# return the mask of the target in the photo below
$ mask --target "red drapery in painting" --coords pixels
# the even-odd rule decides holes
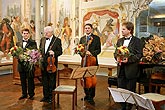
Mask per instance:
[[[92,15],[92,14],[96,14],[100,16],[102,16],[106,14],[107,14],[112,17],[117,19],[119,15],[118,14],[117,12],[113,12],[109,10],[103,10],[99,11],[95,11],[89,12],[84,16],[83,21],[84,22],[88,20],[89,20]]]
[[[109,10],[101,10],[99,11],[95,11],[89,12],[84,16],[83,21],[83,26],[85,22],[85,21],[89,20],[91,18],[92,14],[96,14],[97,15],[102,16],[106,14],[107,14],[112,17],[116,19],[117,19],[117,24],[116,25],[118,29],[119,32],[119,24],[118,20],[119,14],[117,12],[113,12]]]

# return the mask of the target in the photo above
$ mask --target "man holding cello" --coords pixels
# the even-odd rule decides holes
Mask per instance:
[[[81,65],[82,67],[93,66],[98,66],[98,61],[97,56],[101,51],[101,46],[100,37],[95,35],[92,33],[93,29],[92,24],[88,24],[90,23],[86,24],[85,23],[84,30],[85,34],[80,40],[80,44],[84,44],[85,46],[85,55],[81,56],[82,58]],[[82,79],[84,80],[83,84],[84,90],[86,97],[85,95],[84,100],[88,102],[92,105],[96,104],[95,103],[93,99],[95,96],[96,81],[96,77],[95,75],[93,76]]]
[[[40,49],[42,56],[43,59],[42,64],[42,70],[41,68],[42,73],[42,77],[43,91],[43,95],[44,97],[39,101],[44,102],[46,102],[51,103],[52,95],[52,90],[54,90],[56,86],[56,70],[58,62],[58,55],[59,57],[62,53],[62,48],[61,41],[58,37],[53,35],[54,31],[53,33],[54,28],[50,26],[46,26],[44,29],[44,31],[45,37],[41,38],[40,43]]]

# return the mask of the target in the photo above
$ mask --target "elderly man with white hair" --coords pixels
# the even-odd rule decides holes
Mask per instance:
[[[56,71],[55,66],[57,69],[58,65],[58,55],[59,57],[62,53],[62,49],[61,40],[57,37],[52,34],[54,33],[53,30],[54,30],[53,27],[49,26],[46,26],[44,29],[44,36],[46,37],[41,38],[40,43],[40,49],[42,56],[43,59],[42,64],[42,76],[43,92],[43,99],[42,97],[41,102],[46,102],[51,103],[52,95],[52,90],[55,89],[56,85]]]

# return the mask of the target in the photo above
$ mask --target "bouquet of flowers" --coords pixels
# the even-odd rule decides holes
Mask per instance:
[[[117,56],[126,57],[128,57],[130,54],[129,49],[125,46],[119,46],[121,47],[117,47]]]
[[[13,56],[14,57],[19,58],[19,56],[23,54],[23,49],[21,47],[15,46],[11,48],[9,54]]]
[[[120,64],[122,60],[130,56],[130,52],[128,48],[125,46],[119,46],[121,47],[117,47],[116,50],[117,57],[121,58],[120,59],[120,63],[119,61]]]
[[[84,44],[78,44],[77,47],[74,48],[74,54],[80,54],[78,55],[83,56],[85,52],[85,48]]]
[[[22,64],[26,67],[28,71],[32,71],[35,64],[36,65],[40,65],[41,56],[39,50],[35,49],[29,50],[31,49],[26,49],[26,51],[23,51],[23,48],[15,46],[11,48],[9,54],[12,55],[12,56],[17,58],[17,60],[18,58],[21,63],[22,61]]]
[[[21,58],[20,56],[20,60],[27,61],[27,63],[25,64],[27,67],[30,72],[33,68],[34,66],[35,65],[40,65],[41,55],[39,51],[40,50],[35,49],[29,50],[28,48],[27,50]]]

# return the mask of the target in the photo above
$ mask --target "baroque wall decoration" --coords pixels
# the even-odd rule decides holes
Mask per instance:
[[[93,33],[99,36],[100,37],[102,46],[114,46],[114,45],[116,42],[118,38],[115,36],[118,35],[119,27],[118,28],[119,24],[118,19],[119,16],[117,12],[113,12],[109,10],[99,10],[97,11],[92,11],[87,13],[83,18],[83,22],[84,24],[88,22],[91,23],[92,23],[94,30],[93,28]]]

